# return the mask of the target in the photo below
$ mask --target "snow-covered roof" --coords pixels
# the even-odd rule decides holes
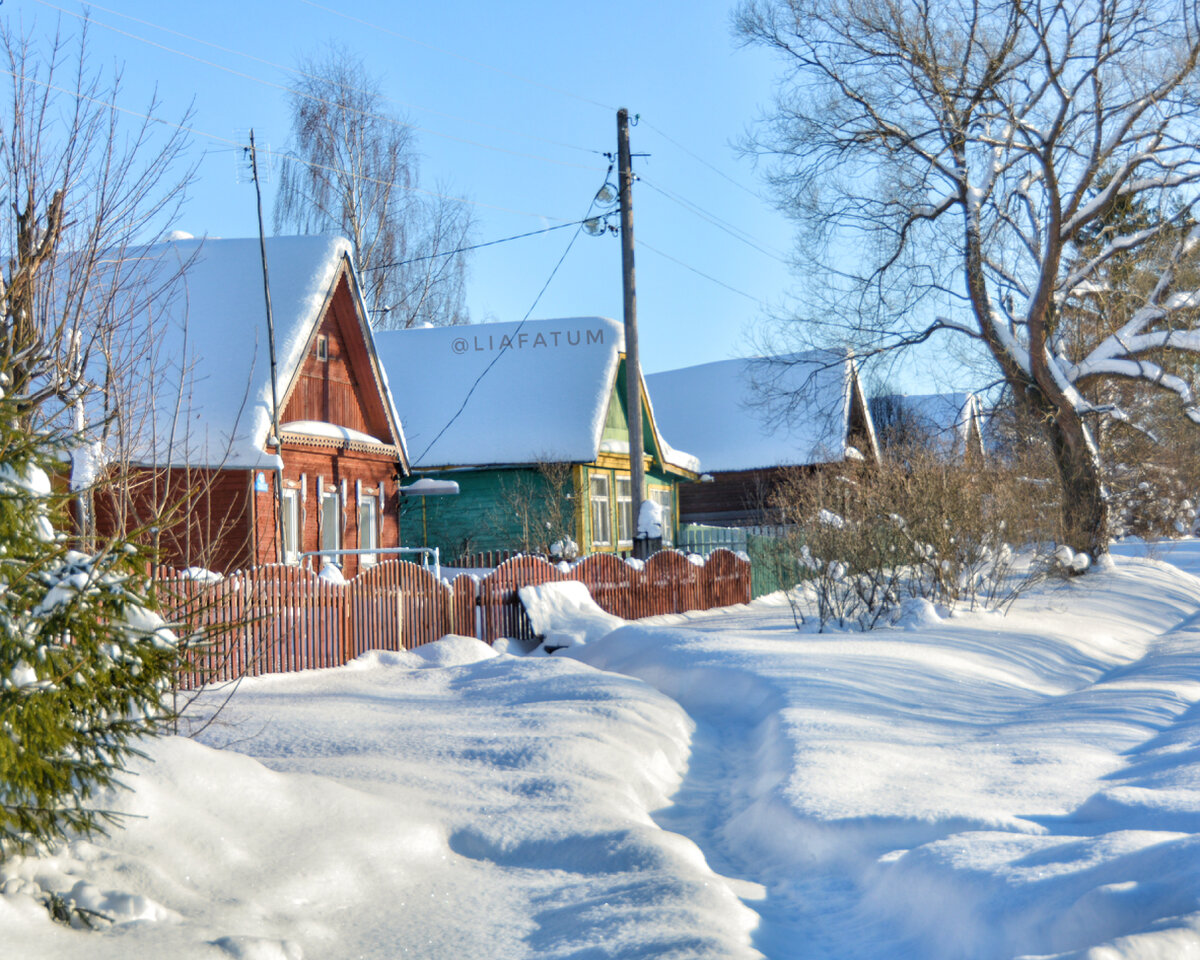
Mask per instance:
[[[971,444],[978,446],[981,442],[981,408],[977,395],[967,392],[949,392],[936,394],[892,394],[870,398],[870,409],[874,423],[881,436],[890,433],[898,440],[920,443],[938,455],[951,458],[964,456]]]
[[[831,351],[813,351],[789,356],[725,360],[647,375],[646,380],[654,401],[654,410],[660,429],[699,457],[704,472],[719,472],[842,461],[847,458],[851,403],[858,386],[851,356]]]
[[[515,464],[545,461],[590,463],[602,451],[602,435],[624,345],[622,324],[608,318],[586,317],[377,332],[376,346],[403,418],[414,468]],[[672,465],[695,471],[695,458],[672,448],[659,438],[659,448]]]
[[[130,407],[140,409],[138,422],[124,424],[123,451],[110,453],[139,464],[266,468],[278,465],[278,457],[263,450],[271,431],[272,389],[259,239],[186,239],[144,247],[125,256],[118,268],[128,273],[123,300],[114,307],[132,320],[135,338],[143,334],[152,354],[133,371],[129,387],[142,393]],[[277,389],[280,402],[306,354],[306,350],[351,247],[347,240],[333,236],[275,237],[266,241],[277,363]],[[399,430],[399,420],[391,409],[392,420]]]

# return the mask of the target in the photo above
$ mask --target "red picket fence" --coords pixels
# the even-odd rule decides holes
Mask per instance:
[[[519,587],[569,579],[585,583],[600,608],[626,619],[750,602],[750,564],[728,551],[717,550],[700,566],[675,551],[658,552],[639,569],[609,554],[591,555],[565,571],[537,557],[513,557],[483,578],[461,573],[450,585],[439,581],[419,565],[403,560],[385,560],[345,584],[323,580],[309,570],[293,566],[269,565],[230,575],[208,584],[171,569],[161,573],[155,583],[164,611],[193,649],[190,669],[180,682],[186,688],[239,677],[340,665],[370,649],[405,650],[455,632],[491,643],[500,637],[532,639],[533,632],[518,595]]]

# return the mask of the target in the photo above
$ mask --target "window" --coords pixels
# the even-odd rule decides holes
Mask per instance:
[[[668,487],[651,487],[649,493],[649,498],[660,506],[662,514],[662,540],[663,546],[669,546],[673,544],[672,495],[672,490]]]
[[[618,533],[619,544],[632,544],[634,531],[632,509],[632,482],[630,476],[616,476],[616,494]]]
[[[284,489],[282,493],[281,509],[282,513],[283,541],[283,563],[297,563],[299,559],[300,547],[300,502],[299,491],[294,489]]]
[[[323,362],[328,360],[328,337],[325,335],[318,335],[316,339],[315,348],[317,360]]]
[[[378,537],[377,506],[375,498],[365,496],[359,499],[358,507],[359,529],[359,549],[373,549],[378,547]],[[365,554],[358,556],[362,565],[373,565],[377,559],[377,554]]]
[[[593,545],[611,545],[610,492],[609,478],[607,474],[590,474],[591,530]]]
[[[321,492],[321,550],[339,550],[341,546],[341,519],[340,498],[336,492],[329,493]],[[339,558],[334,557],[328,557],[338,563]]]

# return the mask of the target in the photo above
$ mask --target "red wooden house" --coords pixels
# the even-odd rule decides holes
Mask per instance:
[[[329,237],[282,237],[266,241],[274,330],[275,363],[273,377],[258,240],[180,240],[139,251],[128,309],[139,360],[124,376],[115,427],[111,421],[98,448],[114,481],[96,499],[94,514],[97,531],[134,530],[157,541],[161,562],[179,567],[200,566],[221,572],[269,562],[298,562],[306,551],[398,547],[398,485],[408,469],[402,431],[375,348],[346,241]],[[377,561],[378,555],[335,557],[348,577]],[[74,471],[93,472],[92,464],[79,461]]]

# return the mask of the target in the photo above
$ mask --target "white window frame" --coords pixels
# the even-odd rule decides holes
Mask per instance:
[[[296,489],[285,488],[282,492],[280,508],[282,513],[283,541],[282,559],[284,563],[295,564],[299,562],[300,546],[300,491]]]
[[[591,536],[593,546],[612,546],[611,487],[609,474],[603,472],[589,473],[589,499],[591,514]],[[597,490],[598,484],[604,488],[601,492]],[[598,535],[603,532],[603,539]],[[599,532],[597,526],[602,528]]]
[[[376,498],[372,496],[359,497],[358,506],[359,540],[358,545],[359,549],[377,549],[379,545],[379,517]],[[373,565],[377,562],[378,554],[358,554],[361,565],[368,566]]]
[[[633,507],[632,488],[632,477],[618,474],[615,479],[616,494],[615,499],[618,546],[632,546],[634,536],[634,522],[632,512]]]
[[[663,547],[673,545],[673,491],[671,487],[654,486],[649,489],[649,497],[659,505],[662,511],[662,528],[663,534],[662,541]]]

